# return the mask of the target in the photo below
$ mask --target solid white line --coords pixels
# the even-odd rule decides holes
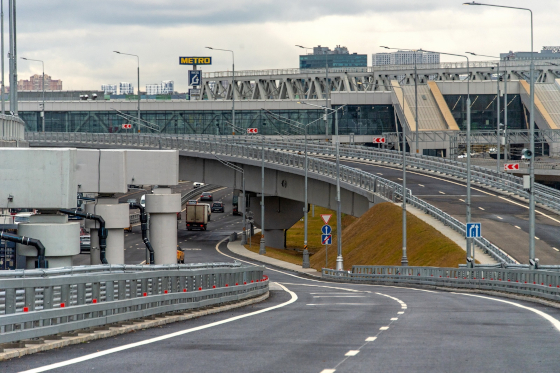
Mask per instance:
[[[294,293],[281,284],[277,284],[285,291],[289,293],[291,297],[291,299],[284,303],[257,311],[204,325],[176,332],[142,341],[128,344],[76,358],[53,364],[25,371],[19,373],[31,373],[42,372],[67,366],[103,356],[137,347],[153,343],[172,338],[197,331],[206,329],[242,319],[248,317],[253,316],[276,309],[284,307],[296,301],[299,297]]]
[[[361,351],[357,350],[352,350],[348,351],[345,355],[346,356],[355,356]]]
[[[499,198],[509,202],[516,205],[529,209],[529,207],[516,202],[510,200],[504,197],[499,197]],[[537,210],[535,210],[535,212],[548,218],[558,223],[560,223],[560,220],[555,219],[552,217],[544,213]]]
[[[309,304],[305,304],[308,306],[323,306],[342,305],[351,305],[370,306],[377,306],[380,304],[374,303],[336,303],[318,304],[311,303]]]

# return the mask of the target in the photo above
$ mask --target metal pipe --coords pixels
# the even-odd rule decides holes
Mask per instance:
[[[339,143],[338,120],[338,114],[335,110],[334,114],[335,116],[336,148],[336,164],[337,176],[336,180],[337,194],[337,212],[336,210],[337,218],[337,249],[336,270],[343,270],[342,243],[342,234],[341,211],[340,183],[340,160]]]
[[[38,253],[37,258],[37,268],[48,268],[48,262],[45,258],[45,248],[40,240],[27,237],[14,235],[0,231],[0,239],[5,239],[3,240],[14,242],[25,245],[32,246],[36,248]]]
[[[140,204],[135,202],[128,203],[131,208],[136,208],[140,210],[140,218],[142,235],[142,239],[149,253],[149,264],[155,264],[154,254],[154,250],[149,240],[147,235],[148,227],[148,215],[146,212],[144,207]]]
[[[304,217],[304,246],[303,255],[302,268],[310,268],[308,245],[308,152],[307,141],[308,127],[306,124],[305,129],[305,160],[304,164],[305,170],[304,193],[304,205],[303,209]]]
[[[79,212],[76,208],[75,210],[67,209],[59,209],[60,212],[70,215],[82,217],[86,219],[96,220],[99,223],[100,227],[98,230],[99,243],[100,247],[100,259],[103,264],[108,264],[106,257],[106,240],[108,235],[108,231],[105,227],[105,220],[99,215],[89,213],[85,213]]]
[[[408,266],[407,251],[407,214],[406,205],[407,201],[406,182],[406,123],[403,123],[402,126],[403,139],[402,144],[403,168],[403,177],[402,175],[403,182],[402,186],[403,190],[402,194],[403,198],[402,207],[402,251],[401,266]],[[398,87],[401,88],[401,91],[403,106],[405,101],[403,87]],[[417,120],[418,109],[416,101],[416,119]],[[403,111],[403,117],[404,115],[404,109]],[[416,126],[418,122],[416,121]],[[419,138],[417,136],[416,140]]]

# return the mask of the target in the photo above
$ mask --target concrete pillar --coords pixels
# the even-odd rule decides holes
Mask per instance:
[[[116,198],[99,197],[96,203],[88,203],[85,208],[86,212],[102,216],[105,221],[105,226],[108,231],[106,257],[109,264],[125,264],[124,253],[124,229],[130,225],[129,210],[128,204],[125,203],[119,204],[118,199]],[[93,220],[86,220],[85,224],[87,228],[90,228],[91,242],[92,248],[95,241],[97,250],[91,250],[98,253],[92,264],[100,264],[99,257],[99,243],[97,239],[97,228],[99,228],[99,223]],[[95,252],[90,256],[96,255]],[[96,237],[94,242],[93,236]]]
[[[172,195],[171,188],[162,187],[153,190],[153,194],[146,194],[146,210],[150,215],[149,221],[150,241],[154,249],[154,254],[155,264],[177,264],[176,252],[177,248],[177,222],[176,213],[181,211],[181,195],[176,193]]]
[[[39,239],[45,247],[45,254],[48,261],[49,268],[72,266],[72,256],[80,253],[80,226],[79,222],[68,222],[68,216],[54,213],[42,213],[44,214],[31,215],[29,223],[19,223],[17,235]],[[22,255],[26,257],[26,268],[35,268],[35,262],[37,255],[37,251],[34,247],[18,244],[16,246],[18,255]]]
[[[265,227],[264,234],[267,247],[285,249],[285,237],[284,230],[291,228],[296,222],[302,218],[304,203],[297,201],[279,197],[265,197]],[[261,197],[250,197],[250,211],[253,213],[255,225],[260,228],[261,216],[260,201]]]

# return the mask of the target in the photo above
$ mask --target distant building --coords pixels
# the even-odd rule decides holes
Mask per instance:
[[[560,46],[544,46],[540,52],[533,52],[534,60],[560,59]],[[500,60],[530,60],[531,56],[531,52],[515,52],[511,51],[508,53],[500,53]]]
[[[395,52],[387,52],[372,54],[372,66],[393,65],[407,65],[414,64],[415,58],[417,64],[440,64],[440,53],[425,52],[421,52],[407,51],[400,50]]]
[[[128,82],[120,82],[119,85],[119,91],[121,95],[126,94],[132,94],[134,93],[134,89],[132,84]]]
[[[323,47],[319,45],[319,46],[313,48],[313,54],[301,55],[299,56],[301,69],[324,69],[327,64],[329,68],[344,67],[367,67],[367,55],[354,53],[350,54],[347,48],[343,46],[337,45],[334,50],[331,50],[327,47]]]
[[[43,91],[43,78],[42,74],[36,74],[31,76],[29,80],[18,80],[18,90],[25,91]],[[45,84],[45,90],[58,91],[62,90],[62,80],[53,80],[50,75],[45,74],[44,80]]]
[[[168,80],[164,81],[163,81],[159,84],[147,84],[146,87],[146,94],[149,95],[166,94],[170,94],[174,92],[174,81]]]
[[[118,94],[118,88],[116,84],[104,84],[101,86],[101,90],[104,91],[105,94],[111,94],[115,95]]]
[[[161,93],[161,85],[159,84],[146,84],[146,94],[149,95],[156,95]]]

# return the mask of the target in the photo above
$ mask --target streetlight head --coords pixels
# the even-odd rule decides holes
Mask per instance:
[[[381,48],[390,49],[388,46],[380,46]]]
[[[463,3],[463,5],[482,5],[473,1],[471,2]]]
[[[21,59],[26,60],[28,59],[24,57],[20,57]]]
[[[213,50],[213,48],[211,47],[205,47],[205,48]]]
[[[294,45],[297,47],[305,49],[305,47],[300,45]]]
[[[113,51],[114,53],[121,54],[121,52],[117,51]]]
[[[465,52],[466,54],[470,54],[474,56],[476,56],[476,53],[470,52]]]

